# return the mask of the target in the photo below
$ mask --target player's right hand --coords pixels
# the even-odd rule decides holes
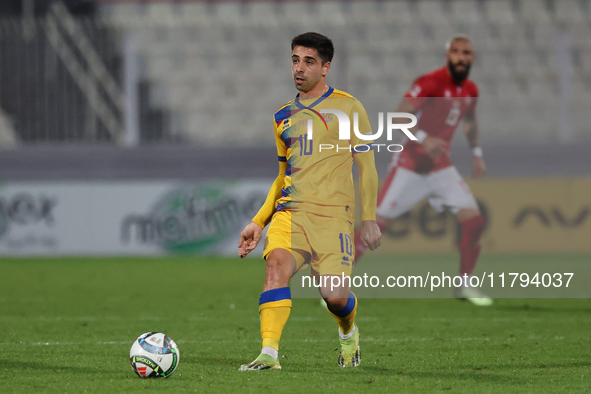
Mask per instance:
[[[482,157],[475,157],[473,161],[473,177],[474,179],[478,179],[482,177],[486,172],[486,166],[484,161]]]
[[[437,159],[448,150],[448,143],[444,140],[436,137],[430,136],[426,136],[422,143],[422,145],[429,156],[434,159]]]
[[[243,258],[248,255],[251,251],[255,249],[262,237],[263,230],[260,226],[253,222],[251,222],[243,229],[240,235],[239,248],[239,257]]]

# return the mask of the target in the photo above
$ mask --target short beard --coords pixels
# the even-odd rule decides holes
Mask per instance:
[[[471,66],[469,65],[465,65],[466,68],[464,72],[459,72],[461,73],[456,72],[453,63],[450,61],[448,61],[448,69],[452,78],[452,79],[456,84],[460,85],[468,78]]]

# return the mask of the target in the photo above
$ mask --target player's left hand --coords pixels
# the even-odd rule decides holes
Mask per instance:
[[[473,170],[472,175],[474,179],[478,179],[482,177],[486,172],[486,166],[484,161],[482,157],[475,157],[473,161]]]
[[[366,220],[362,222],[361,233],[361,239],[362,243],[372,251],[376,249],[380,246],[380,239],[382,235],[379,227],[375,221]]]

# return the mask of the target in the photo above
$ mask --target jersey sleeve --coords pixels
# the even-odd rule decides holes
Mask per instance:
[[[409,90],[405,94],[404,96],[409,103],[414,107],[418,109],[425,105],[429,97],[436,97],[436,87],[437,85],[433,78],[428,75],[424,75],[415,80]]]
[[[359,188],[362,212],[362,221],[370,220],[373,221],[376,219],[378,188],[379,181],[377,171],[375,165],[375,160],[374,151],[355,155],[354,158],[359,170]]]
[[[366,152],[373,150],[373,140],[364,140],[358,137],[353,128],[356,123],[358,126],[358,130],[361,134],[368,135],[374,134],[373,133],[366,110],[359,100],[355,100],[348,118],[352,120],[351,125],[351,136],[350,143],[353,148],[351,153],[356,154]],[[356,115],[357,119],[357,122],[354,121]]]
[[[359,170],[359,187],[363,221],[368,220],[376,220],[377,195],[378,191],[378,177],[375,165],[375,158],[373,148],[373,140],[366,141],[358,137],[352,129],[351,137],[351,141],[353,156]],[[358,131],[362,134],[373,134],[369,120],[366,111],[361,102],[355,100],[351,110],[350,119],[354,119],[355,113],[357,113],[357,117]],[[354,127],[354,121],[351,127]]]
[[[282,137],[280,132],[278,131],[278,127],[277,123],[274,118],[273,120],[274,130],[276,146],[277,148],[278,160],[281,162],[286,162],[287,160],[286,155],[287,157],[287,147]]]

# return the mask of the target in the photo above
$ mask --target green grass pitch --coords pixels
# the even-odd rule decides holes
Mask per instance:
[[[237,372],[239,365],[252,360],[259,352],[258,299],[264,277],[264,262],[259,259],[200,258],[187,256],[160,258],[112,258],[0,259],[0,393],[46,393],[216,392],[291,393],[339,392],[346,393],[375,392],[554,393],[591,392],[591,302],[587,299],[498,299],[491,308],[480,308],[452,299],[361,299],[357,321],[361,335],[362,365],[354,370],[337,367],[337,329],[333,318],[312,299],[294,299],[292,313],[283,334],[281,354],[282,371]],[[177,341],[180,351],[180,365],[171,379],[141,380],[133,372],[128,363],[129,348],[136,336],[148,331],[163,331]],[[456,256],[436,257],[454,267]],[[406,260],[434,259],[429,256],[407,256]],[[498,257],[484,255],[479,264]],[[569,259],[568,255],[541,258]],[[503,260],[519,258],[508,254]]]

